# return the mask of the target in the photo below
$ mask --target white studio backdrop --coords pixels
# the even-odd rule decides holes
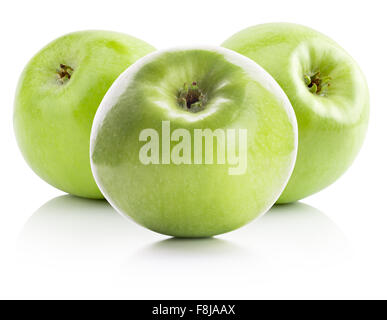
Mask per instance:
[[[115,1],[16,1],[2,2],[0,13],[1,51],[0,88],[3,114],[0,118],[1,190],[0,215],[0,298],[136,298],[141,299],[198,298],[229,299],[288,298],[387,298],[387,253],[387,212],[385,204],[387,150],[386,57],[387,4],[383,1],[325,1],[321,3],[306,1],[217,1]],[[18,78],[24,66],[35,53],[50,41],[69,32],[88,29],[104,29],[124,32],[144,40],[158,48],[195,44],[218,45],[234,33],[249,26],[268,22],[292,22],[307,25],[333,38],[358,61],[368,80],[371,97],[371,116],[366,141],[356,161],[343,177],[332,186],[294,205],[275,207],[264,217],[239,230],[213,239],[180,241],[156,234],[121,218],[104,201],[90,201],[67,196],[45,183],[32,172],[22,158],[14,138],[12,120],[14,94]]]

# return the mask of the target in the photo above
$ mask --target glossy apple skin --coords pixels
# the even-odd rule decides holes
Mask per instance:
[[[177,237],[207,237],[227,232],[242,226],[268,210],[279,197],[289,178],[295,162],[297,146],[297,133],[295,116],[287,97],[274,80],[266,72],[250,59],[224,48],[193,47],[168,50],[150,54],[131,66],[114,83],[103,100],[94,120],[91,139],[91,153],[92,170],[98,185],[108,201],[123,215],[156,232]],[[193,138],[195,129],[247,129],[247,171],[240,175],[229,175],[229,164],[145,164],[139,162],[139,151],[145,142],[139,142],[139,134],[143,129],[152,128],[157,131],[161,141],[161,121],[170,120],[171,131],[182,128],[188,130]],[[204,110],[195,113],[185,110],[178,104],[177,94],[182,85],[197,81],[207,98]],[[193,162],[195,150],[192,143],[191,161]],[[214,147],[214,159],[219,151]]]
[[[252,59],[268,71],[277,81],[283,89],[291,102],[297,116],[299,135],[299,147],[295,169],[289,182],[277,203],[284,203],[292,202],[313,194],[330,185],[342,175],[353,162],[360,149],[364,139],[367,128],[369,115],[369,95],[366,80],[356,62],[338,45],[332,40],[320,33],[307,27],[286,23],[273,23],[260,25],[248,28],[234,35],[221,45],[231,49]],[[304,74],[320,70],[322,75],[330,77],[330,85],[323,96],[310,92],[305,83]]]
[[[69,34],[57,39],[49,44],[33,57],[24,70],[20,78],[17,89],[14,107],[14,128],[18,144],[26,161],[38,176],[55,187],[73,195],[90,198],[103,198],[93,178],[90,167],[89,152],[90,131],[95,113],[103,97],[113,82],[124,70],[138,59],[150,52],[154,51],[153,47],[140,40],[124,34],[105,31],[83,31]],[[60,68],[60,63],[71,67],[73,71],[70,79],[65,79],[65,83],[59,83],[56,70]]]

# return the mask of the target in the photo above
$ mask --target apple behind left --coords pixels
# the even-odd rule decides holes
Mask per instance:
[[[46,46],[32,58],[25,68],[19,80],[14,105],[14,129],[19,147],[25,159],[34,172],[44,180],[55,187],[73,195],[89,198],[103,198],[95,182],[91,172],[89,156],[90,132],[95,113],[103,97],[116,78],[127,68],[140,58],[155,50],[152,46],[141,40],[125,34],[106,31],[83,31],[68,34],[57,39]]]

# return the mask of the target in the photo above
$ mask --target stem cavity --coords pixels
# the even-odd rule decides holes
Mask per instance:
[[[64,64],[60,64],[60,68],[56,70],[57,76],[58,77],[57,80],[60,85],[66,84],[65,83],[69,80],[70,80],[74,70],[71,67]]]
[[[313,73],[304,75],[304,80],[309,90],[312,94],[316,94],[321,96],[325,96],[327,92],[327,90],[330,85],[331,78],[329,76],[323,77],[321,77],[321,73],[322,72],[318,71]]]
[[[206,97],[199,87],[197,82],[192,82],[192,84],[188,86],[185,82],[184,85],[178,92],[177,99],[179,105],[184,109],[191,112],[195,113],[200,111],[204,109],[204,106],[206,101]]]

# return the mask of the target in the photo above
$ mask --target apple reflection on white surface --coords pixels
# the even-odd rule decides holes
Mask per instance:
[[[295,281],[300,277],[308,277],[307,286],[316,286],[315,280],[322,275],[329,277],[327,270],[334,268],[342,270],[349,253],[346,238],[338,227],[323,213],[308,205],[301,203],[273,207],[265,216],[236,231],[215,238],[195,239],[184,239],[170,238],[149,231],[122,217],[112,209],[106,201],[83,199],[67,195],[54,198],[37,210],[26,223],[19,237],[16,258],[12,263],[13,273],[19,276],[7,279],[16,295],[31,298],[67,298],[66,292],[77,298],[123,298],[127,299],[172,298],[230,298],[234,292],[240,299],[251,292],[268,294],[282,288],[285,282],[290,294]],[[189,287],[188,291],[181,291],[182,286]],[[203,282],[207,289],[203,296]],[[228,296],[229,286],[234,288]],[[321,285],[325,285],[326,280],[321,280]],[[40,288],[37,296],[36,285]]]
[[[238,273],[243,269],[246,274],[264,272],[281,272],[285,269],[295,268],[308,270],[315,268],[324,268],[340,264],[348,260],[350,256],[349,246],[346,238],[340,229],[323,213],[309,205],[302,203],[294,203],[294,204],[274,206],[267,214],[241,229],[218,238],[202,239],[184,239],[170,238],[157,242],[145,247],[127,260],[124,269],[133,269],[151,273],[154,265],[168,274],[175,276],[190,274],[205,274],[209,277],[214,278],[219,276],[219,267],[224,271],[234,271]],[[133,260],[137,261],[137,265],[133,265]]]
[[[222,256],[242,255],[247,259],[254,259],[255,254],[259,254],[259,259],[286,259],[290,257],[295,260],[323,262],[329,257],[345,255],[347,245],[345,237],[337,226],[324,214],[311,206],[301,203],[275,206],[263,217],[251,223],[246,227],[218,238],[196,239],[184,239],[168,238],[149,231],[123,218],[112,209],[105,200],[87,200],[67,195],[55,198],[46,203],[33,214],[24,227],[19,238],[19,251],[34,259],[51,260],[62,259],[68,263],[100,259],[101,263],[114,257],[122,261],[148,258],[152,260],[164,255],[169,257],[170,261],[175,259],[181,261],[199,256],[211,256],[214,261]]]
[[[49,201],[35,212],[25,225],[19,238],[19,248],[22,253],[35,261],[40,260],[43,264],[49,261],[54,262],[59,266],[63,263],[67,265],[73,263],[79,267],[78,261],[87,265],[90,261],[98,261],[105,264],[125,254],[129,245],[141,243],[142,229],[135,226],[121,216],[104,200],[90,200],[68,195],[57,197]]]

